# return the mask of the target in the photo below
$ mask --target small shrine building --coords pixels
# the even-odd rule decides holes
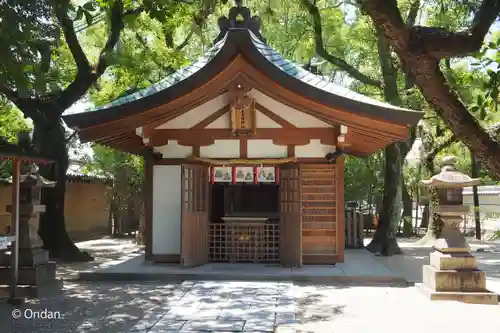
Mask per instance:
[[[418,122],[424,113],[390,105],[351,91],[309,71],[281,56],[266,43],[259,30],[260,24],[258,17],[251,17],[249,8],[238,5],[230,10],[229,17],[219,18],[220,33],[211,49],[198,61],[166,77],[157,83],[95,110],[64,116],[67,125],[76,130],[83,141],[90,141],[143,156],[145,160],[145,225],[146,259],[157,262],[180,263],[185,266],[201,265],[208,262],[278,262],[286,266],[299,266],[303,264],[330,264],[344,261],[344,154],[367,156],[394,142],[407,140],[409,126]]]

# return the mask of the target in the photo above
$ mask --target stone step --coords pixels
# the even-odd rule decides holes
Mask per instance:
[[[23,285],[25,286],[18,286],[17,290],[17,294],[16,296],[20,298],[35,298],[40,297],[40,288],[36,286],[29,286]],[[6,285],[0,285],[0,299],[5,299],[9,298],[10,294],[10,287]]]
[[[469,253],[449,253],[449,254],[438,252],[440,251],[435,251],[430,254],[430,265],[439,270],[477,270],[476,258]]]
[[[18,284],[21,285],[44,285],[50,283],[56,279],[56,266],[55,262],[49,262],[43,265],[39,265],[32,267],[19,267]],[[0,284],[9,284],[11,280],[11,268],[6,266],[0,267]]]
[[[499,304],[499,295],[495,293],[486,290],[481,292],[442,292],[434,291],[424,284],[420,283],[415,285],[432,301],[455,301],[472,304],[497,305]]]
[[[36,298],[48,296],[53,296],[58,294],[61,292],[63,285],[63,280],[57,279],[51,282],[46,284],[42,286],[30,285],[18,285],[17,290],[17,298]],[[0,300],[9,298],[10,294],[10,286],[8,285],[0,284]]]
[[[433,290],[441,292],[452,292],[456,291],[467,292],[481,292],[486,290],[486,278],[485,273],[479,270],[440,270],[429,265],[423,265],[423,283]]]

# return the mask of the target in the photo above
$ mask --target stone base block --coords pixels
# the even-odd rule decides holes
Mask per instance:
[[[52,283],[41,286],[19,285],[17,289],[16,296],[20,298],[38,298],[48,296],[53,296],[61,292],[63,284],[63,280],[57,279],[51,282]],[[10,296],[10,286],[0,284],[0,300],[4,299],[8,299]]]
[[[32,267],[19,267],[18,284],[21,285],[36,285],[41,286],[52,283],[56,278],[56,266],[55,262],[49,262],[43,265],[39,265]],[[9,284],[11,279],[11,267],[0,267],[0,284]]]
[[[431,301],[455,301],[472,304],[499,305],[499,295],[495,293],[486,290],[481,292],[440,292],[431,290],[429,287],[423,284],[415,284]]]
[[[49,256],[48,251],[44,250],[40,248],[34,248],[30,249],[19,249],[19,266],[34,266],[47,263],[49,260]],[[0,266],[10,266],[11,260],[11,256],[9,253],[8,255],[4,255],[0,262]]]
[[[439,270],[476,270],[477,266],[475,257],[469,253],[442,253],[438,251],[435,251],[430,254],[430,265],[435,268]]]
[[[486,278],[485,273],[479,270],[465,270],[461,271],[453,270],[440,270],[429,265],[423,265],[423,283],[433,290],[440,292],[483,292],[486,288]]]

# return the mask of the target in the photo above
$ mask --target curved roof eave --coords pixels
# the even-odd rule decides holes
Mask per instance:
[[[110,121],[135,114],[163,105],[200,87],[221,72],[238,53],[257,69],[285,88],[318,103],[359,115],[374,118],[401,125],[415,124],[423,117],[423,112],[397,107],[387,103],[378,101],[331,82],[323,77],[311,73],[297,64],[285,59],[247,29],[232,29],[198,61],[168,76],[159,82],[137,92],[114,101],[98,109],[80,113],[63,116],[68,126],[82,128],[90,127]]]

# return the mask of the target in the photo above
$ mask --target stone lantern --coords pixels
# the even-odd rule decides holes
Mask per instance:
[[[55,186],[55,182],[47,180],[39,175],[34,165],[26,165],[20,176],[19,203],[19,285],[27,285],[39,287],[41,285],[56,281],[55,271],[56,267],[54,262],[49,261],[49,256],[47,251],[42,248],[42,242],[38,234],[39,220],[40,214],[45,212],[45,206],[41,204],[41,191],[43,187],[51,187]],[[8,212],[12,212],[12,205],[8,205],[6,208]],[[39,293],[35,287],[36,293]]]
[[[463,221],[463,216],[469,211],[469,207],[463,205],[462,188],[469,186],[474,186],[480,184],[480,179],[474,179],[456,170],[456,156],[443,157],[441,172],[427,180],[420,181],[423,185],[435,188],[438,200],[432,207],[432,214],[441,219],[443,224],[433,251],[430,255],[430,265],[423,265],[423,277],[424,287],[430,290],[431,300],[455,300],[469,303],[486,304],[498,304],[498,296],[486,290],[486,284],[485,273],[477,269],[476,259],[470,252],[470,248],[465,238],[460,231],[460,225]]]

